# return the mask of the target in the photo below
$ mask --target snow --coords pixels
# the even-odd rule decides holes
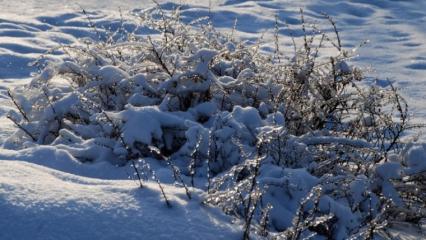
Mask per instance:
[[[386,180],[391,179],[397,179],[401,178],[402,172],[400,164],[395,162],[390,162],[388,163],[383,163],[377,166],[376,169],[376,173],[382,178]]]
[[[59,139],[50,146],[34,146],[30,149],[14,150],[0,149],[0,239],[237,239],[241,238],[241,228],[218,209],[202,205],[203,191],[192,188],[193,200],[188,200],[182,187],[175,185],[169,178],[163,185],[173,207],[167,208],[156,183],[147,180],[141,190],[133,180],[127,180],[132,171],[129,166],[118,168],[106,161],[112,150],[82,139],[62,129]],[[300,37],[302,32],[288,29],[299,23],[299,7],[303,7],[307,18],[330,31],[328,23],[320,13],[325,12],[336,20],[344,47],[355,48],[365,40],[370,42],[358,50],[359,56],[347,61],[363,66],[371,77],[371,83],[383,87],[388,84],[383,78],[390,78],[408,100],[412,122],[426,123],[426,77],[426,1],[310,0],[299,1],[281,0],[259,1],[220,0],[214,1],[158,1],[170,10],[182,2],[182,18],[186,23],[200,16],[210,16],[217,29],[230,30],[235,25],[236,35],[250,42],[255,42],[262,33],[265,41],[273,41],[273,30],[277,16],[280,36]],[[89,17],[96,26],[114,27],[120,23],[119,8],[124,12],[155,5],[150,1],[124,0],[82,0],[74,1],[58,0],[32,0],[22,1],[0,0],[0,143],[17,129],[5,118],[11,107],[5,89],[27,83],[36,67],[30,65],[45,53],[52,61],[65,60],[70,56],[51,48],[75,42],[81,38],[97,38],[87,21],[87,16],[81,13],[81,8],[86,9]],[[189,129],[184,133],[188,141],[177,154],[188,155],[198,142],[198,135],[206,136],[206,132],[187,116],[162,112],[168,105],[167,98],[157,109],[157,102],[142,94],[133,94],[128,101],[135,106],[110,116],[123,122],[123,140],[130,145],[137,141],[148,144],[165,137],[162,126]],[[270,218],[279,230],[291,225],[291,218],[301,199],[319,180],[302,169],[288,169],[284,171],[266,168],[261,170],[271,178],[261,178],[260,184],[269,184],[268,195],[283,194],[280,185],[286,184],[294,187],[294,192],[288,194],[286,202],[272,202],[276,210]],[[239,153],[232,151],[230,138],[236,134],[253,134],[266,122],[285,125],[284,117],[279,113],[270,114],[263,119],[268,112],[267,105],[261,104],[260,111],[249,107],[235,107],[232,112],[223,116],[221,129],[215,133],[222,141],[222,157],[233,164],[239,161]],[[415,174],[426,170],[426,145],[416,143],[403,155],[405,167],[393,162],[382,163],[375,169],[385,195],[401,204],[389,180],[399,178],[404,174]],[[254,74],[248,69],[244,70],[235,78],[229,76],[212,79],[207,70],[208,65],[218,52],[202,49],[191,60],[197,63],[194,73],[209,79],[189,90],[185,78],[173,79],[164,88],[172,91],[172,82],[177,84],[175,91],[185,92],[206,89],[213,82],[226,89],[237,85]],[[155,93],[157,89],[150,86],[143,74],[131,77],[121,69],[112,65],[92,70],[100,79],[125,87],[127,81],[134,81],[143,89]],[[307,136],[299,142],[288,142],[302,149],[315,144],[344,144],[362,148],[371,147],[370,143],[356,140]],[[353,226],[355,218],[348,207],[324,196],[319,206],[338,216],[343,226]],[[44,110],[47,132],[56,112],[67,114],[79,96],[70,94]],[[355,202],[361,203],[370,180],[361,174],[349,185]],[[192,118],[211,116],[219,109],[214,103],[206,102],[188,109]],[[79,72],[80,67],[66,60],[58,69],[62,72]],[[33,84],[50,79],[56,74],[48,68]],[[77,126],[74,132],[94,136],[93,130]],[[159,178],[166,179],[171,174],[164,168],[156,168]],[[352,71],[347,62],[340,62],[337,66],[342,73]],[[281,39],[281,44],[291,50],[291,43]],[[95,160],[82,165],[80,157]],[[405,229],[397,229],[397,235],[407,238],[404,234]],[[235,46],[228,45],[230,51],[235,50]],[[123,149],[115,146],[116,153]],[[207,148],[204,138],[202,148]],[[129,31],[135,26],[127,25]],[[422,134],[420,142],[426,141]],[[146,127],[138,128],[142,124]]]
[[[409,174],[411,174],[420,173],[426,171],[426,152],[424,144],[420,145],[414,146],[407,151],[405,158],[405,164],[406,162],[408,169],[405,171]]]
[[[153,139],[161,140],[163,136],[163,132],[162,127],[165,127],[181,129],[185,129],[192,125],[197,124],[178,117],[170,113],[162,112],[156,107],[140,107],[140,108],[129,106],[129,108],[120,113],[116,114],[126,123],[123,126],[123,138],[126,144],[132,145],[133,143],[137,141],[150,145]],[[142,123],[144,127],[140,127]]]
[[[131,180],[107,180],[84,177],[67,173],[24,161],[0,160],[0,210],[2,214],[0,221],[0,239],[109,239],[237,239],[240,231],[231,224],[231,219],[223,215],[220,210],[201,206],[200,192],[193,192],[193,199],[188,201],[183,190],[172,185],[168,185],[164,187],[173,208],[167,208],[161,198],[157,184],[147,182],[142,190]]]
[[[318,183],[318,179],[309,174],[305,169],[287,169],[283,171],[280,169],[268,166],[264,166],[261,170],[266,177],[262,178],[259,182],[260,185],[268,186],[268,191],[263,200],[270,202],[274,209],[270,217],[273,225],[278,229],[284,229],[291,226],[292,220],[292,215],[293,215],[308,191]],[[289,186],[290,191],[283,191],[284,186]],[[276,196],[282,196],[281,201],[277,201]]]
[[[251,107],[247,107],[243,108],[239,106],[235,106],[231,114],[232,114],[232,118],[236,120],[238,122],[243,124],[252,131],[261,126],[261,118],[257,109]]]

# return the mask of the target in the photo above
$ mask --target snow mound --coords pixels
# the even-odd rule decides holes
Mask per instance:
[[[168,208],[161,200],[161,194],[157,187],[154,183],[145,183],[144,188],[140,189],[131,180],[102,180],[83,177],[62,172],[31,163],[19,161],[0,160],[0,211],[2,215],[0,219],[0,239],[132,239],[236,239],[239,230],[231,224],[230,218],[225,216],[218,210],[211,208],[203,207],[200,202],[199,192],[194,192],[192,201],[187,201],[184,191],[171,185],[163,185],[174,207]]]

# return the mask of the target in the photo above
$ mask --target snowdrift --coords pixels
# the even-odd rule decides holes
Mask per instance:
[[[0,222],[0,239],[134,239],[237,239],[240,233],[229,217],[225,216],[217,209],[201,205],[202,191],[193,192],[193,201],[187,201],[183,190],[172,185],[164,185],[165,190],[169,193],[173,208],[167,208],[159,199],[161,194],[154,183],[145,183],[145,187],[141,190],[132,180],[104,180],[84,177],[67,173],[24,161],[0,160],[0,211],[2,215]],[[102,167],[97,169],[102,172]]]

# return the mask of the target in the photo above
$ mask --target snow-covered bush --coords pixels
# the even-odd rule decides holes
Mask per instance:
[[[297,239],[310,237],[344,239],[351,237],[373,238],[385,235],[389,221],[413,221],[423,216],[425,203],[420,188],[424,188],[425,150],[409,147],[401,153],[400,137],[407,125],[407,105],[391,83],[388,88],[366,85],[361,70],[348,64],[352,54],[342,48],[337,30],[335,42],[330,34],[317,31],[316,26],[309,31],[302,14],[301,27],[305,35],[296,41],[294,57],[289,58],[277,48],[274,53],[263,52],[262,43],[251,44],[215,30],[207,18],[187,23],[180,21],[179,10],[169,12],[156,8],[136,13],[138,24],[132,31],[126,31],[124,25],[105,38],[84,40],[83,44],[60,47],[69,56],[66,61],[48,63],[29,85],[15,89],[10,95],[17,109],[8,116],[20,129],[4,143],[7,148],[30,148],[36,144],[47,144],[69,152],[74,157],[82,162],[107,161],[120,165],[131,164],[141,184],[144,176],[153,177],[157,182],[168,205],[167,197],[150,162],[158,160],[160,166],[170,168],[176,180],[185,187],[190,198],[189,184],[207,190],[205,202],[219,206],[226,212],[242,219],[245,225],[244,238],[248,240],[250,232],[279,239]],[[322,48],[336,48],[335,54],[327,55]]]

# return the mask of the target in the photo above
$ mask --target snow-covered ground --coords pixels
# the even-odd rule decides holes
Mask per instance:
[[[72,239],[79,240],[88,239],[225,239],[238,239],[240,232],[231,222],[230,218],[223,215],[220,210],[201,205],[199,193],[193,193],[194,200],[187,201],[184,190],[172,186],[164,186],[173,207],[169,209],[161,200],[161,194],[155,183],[146,183],[143,189],[139,189],[132,180],[107,180],[83,177],[59,171],[32,163],[13,160],[1,160],[0,165],[0,208],[2,217],[0,219],[0,239],[37,239],[41,240],[52,239]]]
[[[192,201],[187,201],[184,190],[171,184],[165,184],[166,191],[173,203],[173,208],[169,210],[161,200],[160,192],[155,183],[146,183],[144,190],[139,190],[134,181],[126,180],[131,169],[116,168],[107,164],[85,165],[74,161],[63,152],[46,147],[34,152],[17,151],[0,149],[0,239],[217,239],[239,239],[241,229],[219,210],[201,206],[201,192],[196,192]],[[209,15],[217,28],[231,30],[236,18],[239,37],[254,41],[267,30],[266,41],[272,40],[276,15],[279,21],[281,36],[287,37],[298,33],[288,30],[288,26],[298,25],[299,8],[303,8],[308,19],[325,28],[329,28],[327,21],[319,13],[324,12],[335,18],[345,48],[355,48],[366,40],[370,42],[359,50],[360,56],[352,60],[357,64],[370,69],[367,74],[381,79],[390,78],[401,91],[408,101],[413,122],[426,123],[426,1],[422,0],[307,0],[301,1],[281,0],[259,1],[224,0],[190,0],[171,3],[157,1],[166,8],[173,8],[178,4],[184,4],[182,15],[186,20]],[[10,108],[6,92],[7,88],[28,82],[30,74],[37,69],[28,65],[54,47],[75,42],[82,37],[93,36],[93,30],[88,25],[87,18],[80,10],[85,8],[96,25],[112,26],[120,22],[119,7],[124,12],[155,5],[152,1],[126,0],[79,0],[75,1],[57,0],[28,0],[24,1],[0,0],[0,143],[16,129],[4,116]],[[58,58],[64,57],[54,51],[49,57]],[[288,45],[283,39],[283,45]]]

